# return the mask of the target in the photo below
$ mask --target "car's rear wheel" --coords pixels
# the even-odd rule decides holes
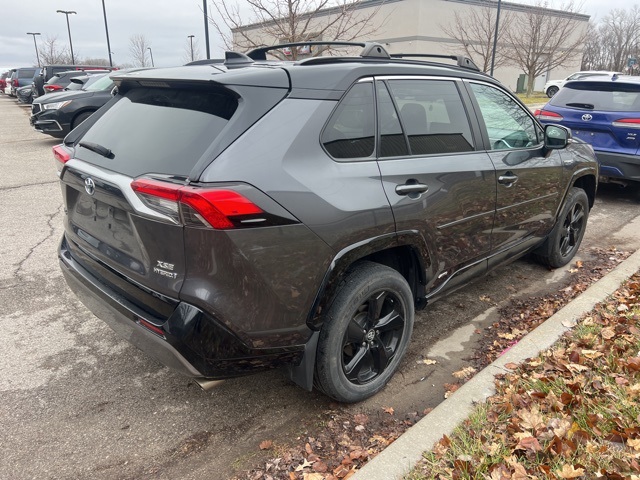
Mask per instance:
[[[543,245],[533,253],[533,257],[542,264],[555,268],[561,267],[569,263],[577,251],[579,247],[585,232],[589,213],[589,202],[585,191],[579,188],[573,187],[569,193],[555,227]]]
[[[559,88],[555,86],[553,86],[548,88],[546,93],[549,98],[553,97],[559,90]]]
[[[371,262],[364,262],[357,265],[344,280],[338,294],[326,315],[319,339],[316,362],[316,386],[327,395],[339,401],[351,403],[363,400],[375,394],[385,386],[396,370],[405,352],[411,336],[414,317],[414,299],[410,288],[404,277],[394,269]]]
[[[92,111],[90,112],[84,112],[75,117],[72,124],[72,129],[74,129],[82,123],[91,116],[94,112]]]

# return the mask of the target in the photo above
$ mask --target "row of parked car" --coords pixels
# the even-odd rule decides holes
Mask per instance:
[[[62,138],[87,118],[110,99],[114,84],[109,75],[112,68],[105,66],[73,65],[48,65],[42,68],[17,68],[2,74],[5,84],[0,83],[0,90],[17,98],[18,102],[32,104],[31,125],[37,130],[57,138]]]

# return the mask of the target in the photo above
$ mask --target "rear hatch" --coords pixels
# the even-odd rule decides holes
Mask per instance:
[[[212,70],[209,66],[206,81],[145,79],[135,75],[131,82],[126,75],[118,80],[120,91],[119,97],[67,137],[64,146],[55,147],[54,152],[60,162],[60,174],[66,210],[65,234],[68,250],[75,260],[132,301],[146,289],[150,295],[177,299],[185,275],[184,224],[204,226],[197,206],[189,207],[194,201],[193,186],[203,168],[253,122],[286,95],[287,89],[267,89],[248,86],[226,86],[210,81]],[[253,98],[263,111],[247,110],[247,105]],[[149,305],[149,299],[145,298],[138,304]],[[161,316],[170,312],[156,311]],[[286,87],[289,79],[283,74]]]
[[[640,83],[629,83],[622,80],[608,81],[576,81],[567,83],[549,102],[541,113],[541,119],[547,122],[560,123],[570,128],[574,136],[592,145],[596,151],[630,154],[637,154],[640,146]]]

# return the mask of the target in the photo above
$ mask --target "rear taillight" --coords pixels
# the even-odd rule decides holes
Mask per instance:
[[[616,127],[620,127],[636,129],[640,129],[640,119],[636,118],[622,118],[624,119],[619,119],[612,122],[612,125]]]
[[[44,85],[44,89],[48,92],[52,92],[61,90],[64,88],[58,85],[53,84],[51,85]]]
[[[61,172],[63,167],[66,162],[72,158],[72,154],[73,152],[62,144],[60,144],[53,147],[53,154],[56,161],[57,159],[56,165],[59,174]]]
[[[206,188],[176,185],[150,179],[140,179],[132,182],[131,187],[147,207],[169,216],[177,223],[193,226],[206,227],[211,227],[215,229],[230,229],[241,227],[244,222],[254,223],[264,221],[263,210],[241,194],[231,189],[219,188]]]
[[[559,114],[548,110],[542,110],[538,109],[534,111],[534,116],[540,120],[551,121],[562,121],[563,119],[562,115]]]
[[[19,83],[18,79],[14,79],[13,82],[13,86],[17,88],[18,86],[19,88]]]

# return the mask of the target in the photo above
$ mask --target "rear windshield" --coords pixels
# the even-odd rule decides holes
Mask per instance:
[[[556,95],[552,97],[549,104],[560,107],[577,108],[588,110],[623,112],[640,111],[640,84],[631,84],[607,82],[608,83],[592,82],[581,82],[564,86]]]
[[[19,72],[19,77],[22,78],[33,78],[34,74],[35,75],[36,70],[35,68],[33,69],[20,69]]]
[[[187,176],[200,158],[228,123],[238,106],[237,99],[227,91],[219,90],[213,91],[154,88],[136,88],[128,91],[91,126],[80,142],[92,142],[111,150],[114,158],[107,158],[79,146],[76,151],[76,156],[90,163],[133,177],[148,173]]]

